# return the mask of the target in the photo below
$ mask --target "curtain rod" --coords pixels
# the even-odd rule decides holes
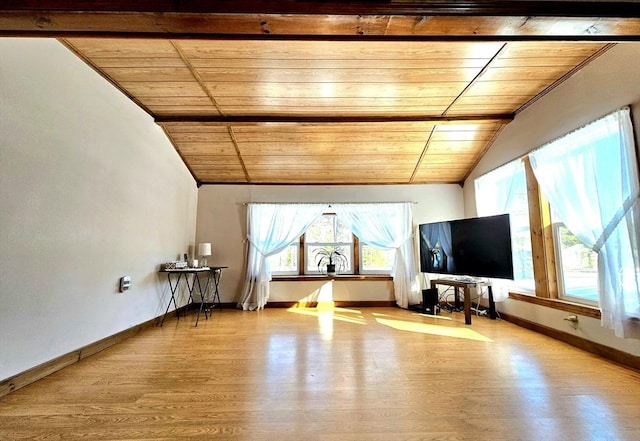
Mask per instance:
[[[374,202],[243,202],[242,205],[255,204],[271,204],[294,205],[298,204],[313,205],[325,205],[332,206],[330,205],[351,204],[385,204],[406,203],[417,204],[419,203],[416,201],[376,201]]]

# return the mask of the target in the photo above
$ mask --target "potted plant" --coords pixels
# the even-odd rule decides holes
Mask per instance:
[[[324,273],[325,268],[327,276],[336,276],[336,264],[340,267],[346,266],[348,262],[346,257],[342,250],[338,247],[323,247],[315,250],[316,261],[319,271]]]

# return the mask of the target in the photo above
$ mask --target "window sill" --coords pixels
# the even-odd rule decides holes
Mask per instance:
[[[273,282],[288,282],[311,281],[324,281],[328,280],[347,281],[389,281],[393,280],[391,276],[387,275],[364,275],[347,274],[343,275],[339,275],[331,277],[324,275],[297,275],[275,276],[271,277]]]
[[[526,295],[510,292],[508,298],[516,300],[534,304],[552,308],[576,314],[593,318],[600,319],[601,315],[599,308],[591,306],[570,302],[563,300],[538,297],[531,295]]]

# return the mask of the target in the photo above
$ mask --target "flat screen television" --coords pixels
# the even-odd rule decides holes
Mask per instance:
[[[514,278],[509,214],[499,215],[430,223],[419,225],[420,239],[420,268],[422,273],[451,274],[449,275],[510,279]]]

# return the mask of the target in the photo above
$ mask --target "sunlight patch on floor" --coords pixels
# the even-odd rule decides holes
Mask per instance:
[[[379,324],[399,330],[425,334],[480,341],[488,342],[492,342],[494,341],[469,328],[455,327],[415,322],[403,320],[392,319],[376,318],[376,320]]]
[[[440,315],[435,315],[423,313],[414,312],[413,314],[418,317],[426,318],[435,320],[448,321],[450,322],[453,321],[453,318]],[[377,313],[373,313],[373,317],[378,317],[394,319],[402,320],[406,321],[406,318],[404,317],[401,318],[396,315]]]
[[[299,300],[294,306],[288,309],[289,312],[317,317],[319,323],[321,335],[325,338],[331,338],[333,331],[333,321],[340,321],[362,325],[367,324],[360,310],[340,308],[335,307],[335,303],[333,300],[333,280],[324,284],[315,292],[311,295]],[[315,307],[311,306],[314,299],[318,302]]]
[[[288,309],[289,312],[304,315],[313,316],[324,322],[328,320],[334,320],[363,325],[367,323],[359,310],[336,307],[333,302],[318,302],[317,307],[301,307],[295,306]]]
[[[333,281],[329,281],[321,286],[318,290],[305,297],[301,298],[294,306],[287,310],[291,313],[315,317],[318,321],[319,331],[324,341],[333,339],[334,322],[339,321],[353,324],[366,325],[366,319],[360,310],[349,309],[336,307],[333,298]],[[380,324],[397,330],[480,341],[492,342],[492,340],[467,327],[457,327],[426,323],[422,321],[413,321],[387,314],[373,313],[375,320]],[[416,314],[422,320],[427,318],[437,321],[451,321],[451,318],[444,317],[436,315]]]
[[[289,312],[316,317],[318,321],[320,335],[323,340],[330,341],[333,337],[333,329],[334,321],[340,321],[364,326],[366,322],[360,311],[341,308],[336,308],[333,302],[318,302],[318,306],[314,308],[307,308],[293,307],[288,309]]]

